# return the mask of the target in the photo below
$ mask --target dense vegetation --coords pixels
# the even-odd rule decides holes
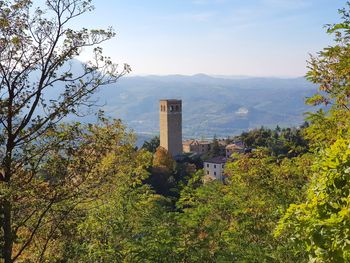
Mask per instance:
[[[259,129],[254,129],[248,132],[244,132],[237,138],[243,142],[246,147],[251,148],[264,148],[268,150],[271,155],[281,158],[288,157],[295,157],[308,151],[308,142],[304,136],[305,130],[308,126],[307,121],[299,128],[280,128],[278,125],[274,130],[267,128],[262,127]]]
[[[62,73],[64,63],[79,54],[80,47],[98,44],[111,37],[114,33],[103,31],[73,31],[65,28],[65,22],[91,9],[90,1],[70,0],[49,0],[48,8],[58,20],[54,23],[43,15],[45,11],[27,13],[31,8],[31,1],[0,1],[1,12],[0,21],[0,93],[1,152],[0,213],[1,231],[0,248],[3,262],[254,262],[350,262],[350,256],[350,109],[350,3],[341,11],[343,23],[328,26],[328,32],[336,36],[335,46],[326,48],[310,60],[308,79],[319,86],[319,92],[306,101],[314,105],[325,104],[328,108],[309,115],[308,124],[298,128],[272,130],[263,128],[244,133],[239,137],[249,146],[257,149],[251,153],[236,155],[234,161],[226,165],[227,180],[223,183],[218,181],[204,182],[202,169],[198,169],[198,160],[185,159],[178,163],[160,146],[157,138],[147,143],[139,150],[134,147],[135,139],[120,121],[107,119],[100,113],[96,124],[59,124],[60,120],[69,113],[78,113],[78,106],[89,104],[90,95],[101,85],[115,81],[120,75],[108,59],[103,57],[100,48],[95,49],[96,64],[85,65],[83,75],[76,78],[68,72]],[[65,88],[55,100],[49,100],[42,94],[56,82],[64,82]],[[30,77],[33,72],[42,74],[38,82],[31,82]],[[34,20],[29,19],[27,15],[34,15]]]

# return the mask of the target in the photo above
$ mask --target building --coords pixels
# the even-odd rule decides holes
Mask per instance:
[[[226,146],[226,158],[230,158],[233,153],[244,153],[244,146],[237,144],[230,144]]]
[[[222,156],[226,156],[226,147],[229,143],[227,139],[219,139],[221,138],[217,139],[219,148],[219,155]]]
[[[177,155],[182,154],[182,101],[180,100],[168,99],[170,100],[160,100],[159,107],[160,105],[160,146],[164,148],[174,157]]]
[[[183,142],[183,152],[187,153],[191,153],[204,154],[209,152],[211,148],[211,143],[210,141],[198,140],[187,140]]]
[[[212,179],[217,179],[223,181],[224,179],[224,167],[226,162],[226,158],[221,156],[217,157],[215,157],[205,161],[204,164],[204,168],[205,176],[209,177]]]

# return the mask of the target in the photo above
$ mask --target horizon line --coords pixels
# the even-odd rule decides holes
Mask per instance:
[[[266,78],[285,79],[289,79],[306,78],[306,76],[304,75],[290,75],[292,76],[286,75],[279,76],[273,75],[266,75],[262,76],[256,75],[236,75],[216,74],[197,73],[195,74],[183,74],[179,73],[167,74],[135,74],[131,73],[129,74],[124,76],[125,78],[136,77],[173,77],[177,76],[182,77],[195,77],[199,76],[215,78],[228,79],[241,79],[262,78]]]

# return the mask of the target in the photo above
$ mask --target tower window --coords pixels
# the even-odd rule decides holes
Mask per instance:
[[[173,112],[174,110],[174,106],[170,106],[170,112]]]
[[[176,105],[176,111],[179,111],[179,107],[180,106]]]

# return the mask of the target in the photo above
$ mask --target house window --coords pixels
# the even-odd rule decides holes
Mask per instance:
[[[222,168],[224,168],[224,164],[222,164]]]
[[[216,165],[214,165],[214,170],[216,167]]]
[[[207,174],[209,174],[209,171],[207,171]]]
[[[214,176],[216,176],[216,172],[214,172]]]
[[[209,164],[207,164],[207,168],[209,168]]]

